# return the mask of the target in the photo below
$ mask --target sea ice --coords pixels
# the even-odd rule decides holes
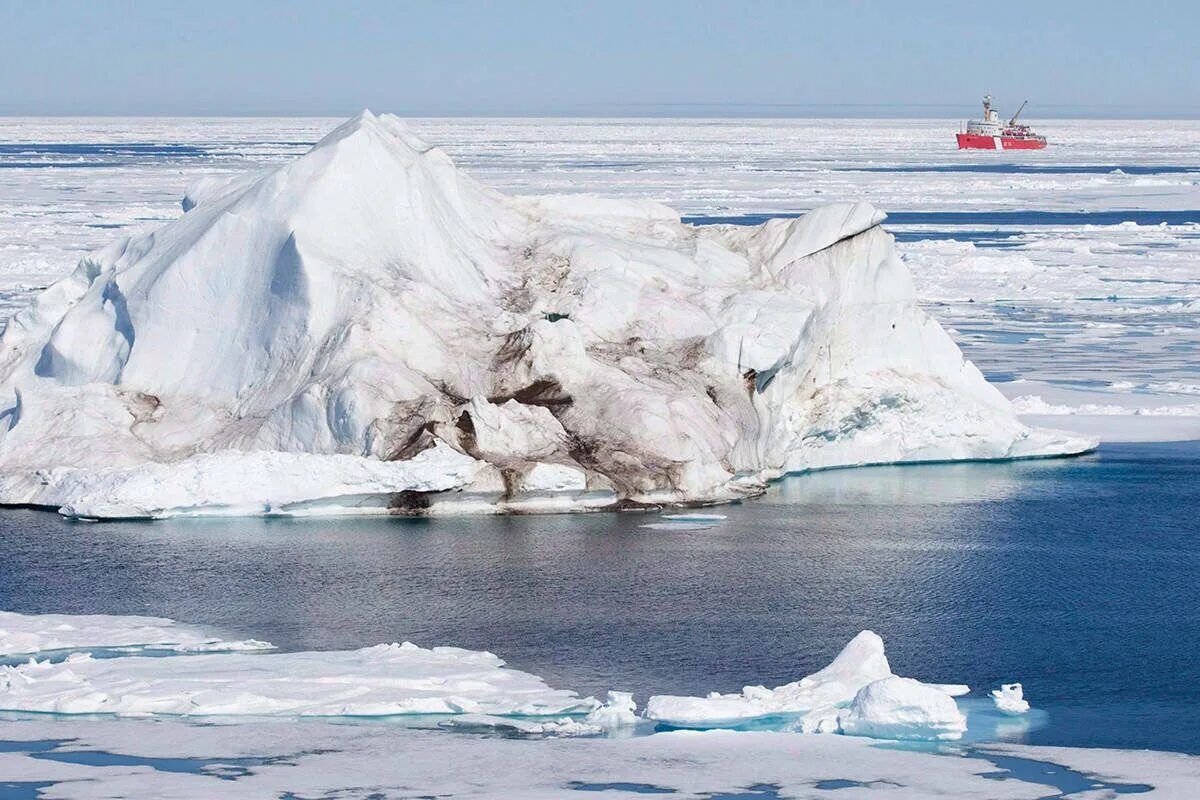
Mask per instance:
[[[1029,710],[1030,705],[1023,695],[1023,686],[1019,683],[1003,684],[999,689],[993,690],[990,694],[997,708],[1004,713],[1014,715],[1024,714]]]
[[[0,342],[0,501],[51,506],[78,517],[154,517],[185,514],[448,513],[571,509],[724,501],[753,496],[783,472],[859,464],[1053,455],[1087,450],[1092,440],[1028,428],[917,303],[910,276],[880,224],[885,215],[864,203],[837,204],[755,227],[682,225],[676,212],[655,203],[586,197],[508,197],[480,185],[395,118],[364,113],[333,131],[307,154],[264,174],[193,186],[184,216],[153,231],[129,236],[90,256],[11,320]]]
[[[1200,758],[1175,753],[1002,745],[957,749],[941,756],[931,748],[877,747],[868,739],[841,736],[811,737],[769,732],[683,731],[616,739],[555,737],[530,742],[519,737],[448,735],[440,731],[308,720],[302,726],[282,720],[247,720],[234,724],[191,724],[184,720],[41,719],[6,722],[0,773],[6,782],[50,800],[86,800],[121,797],[220,798],[233,800],[290,797],[317,798],[414,797],[546,800],[577,796],[635,800],[651,794],[686,800],[755,796],[803,797],[990,798],[994,800],[1033,800],[1049,796],[1112,797],[1136,791],[1138,798],[1191,798],[1200,777]],[[990,759],[994,754],[1025,768],[1012,773]]]

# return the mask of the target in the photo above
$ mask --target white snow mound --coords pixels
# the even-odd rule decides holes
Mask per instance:
[[[94,253],[12,319],[0,341],[0,502],[52,506],[78,517],[153,517],[188,514],[447,513],[605,508],[637,503],[717,502],[751,496],[783,472],[859,464],[1055,455],[1088,450],[1094,442],[1026,427],[938,325],[921,310],[879,211],[864,203],[834,205],[756,227],[690,226],[660,205],[586,197],[507,197],[476,183],[394,117],[363,113],[337,128],[305,155],[268,173],[191,186],[182,218]]]

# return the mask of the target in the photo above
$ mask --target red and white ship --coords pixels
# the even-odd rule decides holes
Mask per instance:
[[[992,108],[992,95],[986,95],[983,99],[984,119],[968,121],[965,130],[957,134],[958,149],[1044,149],[1047,144],[1046,138],[1037,134],[1027,125],[1017,123],[1018,118],[1028,102],[1027,99],[1007,123],[1001,121],[996,110]]]

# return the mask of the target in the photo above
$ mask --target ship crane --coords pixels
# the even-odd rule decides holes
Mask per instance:
[[[1019,108],[1017,112],[1013,115],[1009,122],[1009,126],[1014,126],[1017,120],[1029,101],[1026,99]]]

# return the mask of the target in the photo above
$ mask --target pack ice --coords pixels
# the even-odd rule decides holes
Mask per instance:
[[[858,464],[1057,455],[1087,450],[1093,442],[1026,427],[937,324],[917,307],[910,279],[876,210],[863,203],[823,206],[796,220],[772,220],[756,228],[684,225],[666,206],[585,197],[507,197],[478,184],[392,117],[363,112],[334,131],[303,156],[271,172],[192,187],[182,218],[94,253],[12,319],[0,343],[0,502],[47,505],[79,517],[152,517],[189,514],[425,513],[590,509],[636,504],[721,502],[751,496],[784,472]]]

